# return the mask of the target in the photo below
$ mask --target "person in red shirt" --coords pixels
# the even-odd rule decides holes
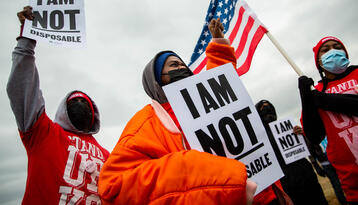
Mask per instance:
[[[12,56],[13,64],[7,86],[7,91],[10,102],[17,124],[20,135],[28,156],[28,170],[26,188],[23,199],[22,204],[101,204],[97,189],[97,184],[100,170],[109,155],[108,151],[98,144],[92,135],[97,133],[100,128],[100,121],[98,108],[92,99],[85,93],[77,90],[70,92],[61,103],[57,111],[54,122],[46,115],[45,104],[39,85],[39,77],[35,62],[34,49],[37,42],[19,35],[17,44]],[[32,20],[32,7],[25,7],[23,11],[17,14],[23,28],[25,18]]]
[[[327,155],[330,162],[336,170],[347,199],[348,203],[353,204],[358,204],[358,111],[357,107],[358,103],[358,66],[353,65],[349,66],[349,58],[348,53],[342,41],[332,36],[328,36],[321,39],[313,49],[316,66],[322,79],[319,81],[314,90],[310,90],[314,80],[305,76],[299,77],[299,84],[302,106],[302,122],[305,135],[314,143],[320,143],[327,135]]]

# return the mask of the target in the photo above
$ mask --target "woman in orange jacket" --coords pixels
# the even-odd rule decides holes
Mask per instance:
[[[169,103],[161,87],[165,85],[192,75],[191,71],[175,53],[170,51],[164,51],[157,54],[146,67],[143,74],[143,85],[146,92],[152,99],[152,104],[146,106],[134,115],[125,128],[118,142],[101,171],[98,190],[104,204],[230,204],[250,204],[257,185],[247,180],[246,168],[244,164],[236,160],[213,155],[208,153],[191,150]],[[219,43],[212,43],[217,53],[208,54],[208,69],[231,62],[236,66],[236,61],[233,48],[228,45],[223,45]],[[213,36],[215,41],[216,36],[214,31]],[[213,29],[221,29],[217,27]]]

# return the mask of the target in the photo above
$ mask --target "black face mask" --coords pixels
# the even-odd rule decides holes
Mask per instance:
[[[193,75],[192,71],[188,68],[182,69],[177,69],[169,71],[168,74],[170,78],[170,83],[172,83],[183,79]]]
[[[90,130],[91,123],[92,117],[92,113],[88,105],[85,104],[81,102],[74,102],[69,104],[68,103],[67,109],[69,118],[70,118],[72,124],[79,130],[83,131],[87,129],[88,130]]]
[[[265,123],[269,123],[275,121],[277,118],[274,108],[273,108],[269,106],[265,106],[261,109],[260,113],[259,113],[262,119]]]

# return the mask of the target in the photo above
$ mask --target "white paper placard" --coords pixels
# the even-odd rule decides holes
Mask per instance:
[[[83,47],[86,43],[84,0],[30,0],[29,5],[33,7],[34,21],[26,20],[24,25],[23,36],[39,41],[46,42],[53,45],[59,45],[69,47]]]
[[[310,154],[303,136],[299,134],[293,134],[293,127],[297,125],[291,118],[285,118],[269,123],[269,125],[281,154],[284,159],[286,164],[289,164],[298,160],[306,157],[310,155]]]
[[[170,84],[162,87],[170,104],[192,149],[208,152],[213,154],[235,159],[243,162],[246,166],[249,179],[259,184],[256,193],[257,194],[283,176],[283,174],[272,148],[263,125],[252,101],[233,66],[231,63],[215,68]]]

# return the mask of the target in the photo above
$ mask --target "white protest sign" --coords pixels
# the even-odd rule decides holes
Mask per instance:
[[[292,119],[288,118],[284,119],[283,119],[269,123],[272,132],[276,142],[282,155],[284,159],[286,164],[289,164],[305,157],[309,156],[310,154],[303,136],[299,134],[294,134],[293,131],[293,127],[296,125]]]
[[[58,45],[70,47],[83,47],[86,42],[85,23],[84,0],[30,0],[30,4],[33,8],[34,20],[32,21],[26,20],[24,25],[23,36],[36,40],[46,42],[54,45]]]
[[[284,176],[277,160],[259,116],[251,99],[248,94],[232,64],[230,63],[201,73],[170,84],[162,87],[170,104],[192,149],[203,151],[217,155],[239,160],[245,164],[247,170],[248,178],[258,184],[256,194]]]

